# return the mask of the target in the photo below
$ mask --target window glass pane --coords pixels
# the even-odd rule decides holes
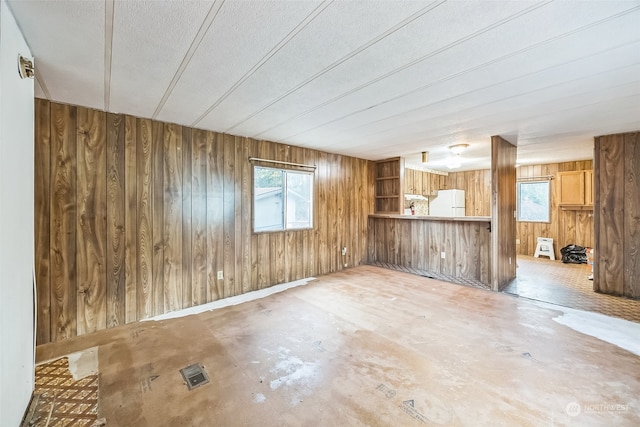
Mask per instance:
[[[549,222],[550,218],[550,212],[549,181],[543,181],[541,182],[522,182],[518,183],[518,221],[543,222]]]
[[[270,168],[254,167],[254,231],[261,231],[284,230],[283,209],[284,171],[278,169]]]
[[[313,182],[312,175],[308,173],[303,173],[287,171],[286,176],[287,199],[286,206],[286,228],[291,229],[308,228],[312,227],[312,188]]]
[[[285,170],[276,168],[254,166],[253,198],[253,225],[254,232],[279,231],[290,229],[313,228],[313,195],[314,175],[310,172]]]

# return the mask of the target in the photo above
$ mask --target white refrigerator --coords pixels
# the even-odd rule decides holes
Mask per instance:
[[[444,217],[452,217],[465,216],[465,194],[464,190],[454,189],[449,190],[439,190],[437,196],[429,198],[429,215]]]

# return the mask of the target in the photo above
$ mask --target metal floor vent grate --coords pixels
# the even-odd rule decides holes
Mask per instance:
[[[186,383],[189,390],[196,388],[209,382],[209,378],[204,370],[203,366],[199,364],[193,364],[179,370]]]

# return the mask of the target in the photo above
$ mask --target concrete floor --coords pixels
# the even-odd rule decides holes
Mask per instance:
[[[379,425],[384,426],[436,425],[485,426],[636,426],[640,425],[640,356],[554,321],[564,313],[523,299],[369,266],[362,265],[259,300],[175,319],[138,323],[36,348],[39,362],[98,346],[99,395],[98,417],[105,417],[108,426],[291,426]],[[203,364],[211,382],[189,392],[178,370],[193,363]],[[621,319],[613,319],[603,327],[619,332]],[[632,341],[638,323],[628,322]]]

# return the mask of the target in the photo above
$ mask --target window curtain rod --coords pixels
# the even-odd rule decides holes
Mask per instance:
[[[539,176],[525,177],[517,178],[516,181],[534,181],[549,180],[549,181],[554,179],[554,175],[547,175],[543,176]]]
[[[312,165],[297,163],[281,161],[272,160],[259,158],[251,157],[249,157],[249,161],[257,161],[270,163],[301,167],[316,169],[317,167],[316,165]]]

